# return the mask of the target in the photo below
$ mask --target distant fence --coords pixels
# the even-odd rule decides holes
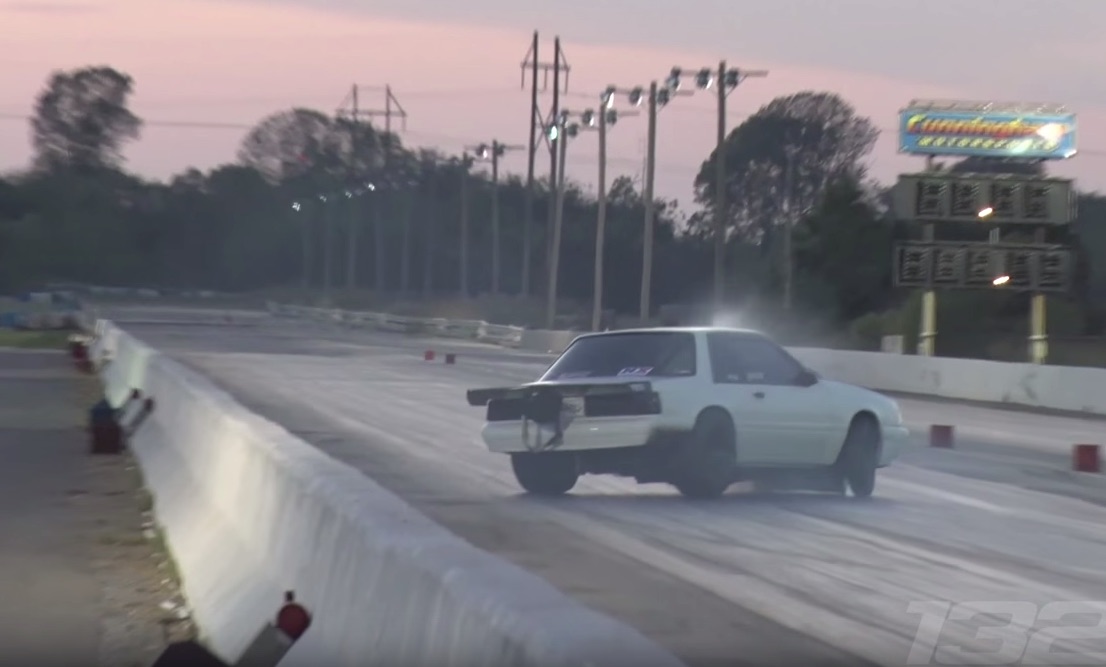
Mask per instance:
[[[81,308],[80,300],[70,293],[57,291],[26,292],[12,296],[0,296],[0,329],[35,330],[69,329],[77,326]]]

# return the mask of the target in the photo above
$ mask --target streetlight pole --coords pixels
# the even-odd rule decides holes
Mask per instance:
[[[356,286],[356,280],[358,260],[359,225],[364,209],[361,203],[361,198],[368,195],[371,199],[370,204],[373,217],[373,224],[379,224],[378,215],[376,209],[378,205],[375,194],[376,186],[372,183],[365,183],[363,188],[359,185],[345,192],[346,201],[349,208],[348,214],[349,230],[347,242],[346,271],[346,289],[352,291]]]
[[[438,200],[439,189],[438,184],[439,173],[437,164],[430,162],[423,165],[427,180],[426,213],[424,219],[424,226],[422,296],[424,300],[429,300],[433,293],[434,281],[434,257],[436,251],[439,213]]]
[[[413,227],[414,206],[412,189],[418,184],[410,172],[405,172],[401,187],[398,193],[401,205],[398,216],[402,227],[400,267],[400,294],[406,297],[411,291],[411,281],[412,245],[414,232]]]
[[[636,107],[646,101],[648,110],[647,149],[646,165],[642,197],[644,210],[642,260],[642,268],[640,292],[639,318],[643,321],[648,320],[651,310],[651,277],[653,265],[653,249],[655,233],[655,183],[657,118],[658,112],[670,102],[673,95],[677,94],[678,80],[673,84],[670,76],[667,85],[662,88],[654,81],[649,84],[648,91],[640,85],[627,91],[630,104]]]
[[[605,231],[608,193],[606,183],[607,155],[607,130],[621,117],[638,115],[637,111],[621,112],[613,109],[616,93],[627,92],[631,106],[640,106],[644,97],[644,88],[637,87],[627,90],[611,85],[601,94],[601,106],[598,125],[599,141],[598,215],[596,237],[592,330],[598,330],[600,326],[603,297]],[[652,174],[654,170],[651,166],[647,169],[644,197],[645,203],[645,227],[643,247],[642,304],[643,320],[647,317],[649,306],[650,277],[652,261],[653,218]],[[658,98],[655,81],[650,88],[649,125],[650,165],[655,153],[656,116]],[[585,126],[592,126],[596,114],[590,110],[583,115]]]
[[[331,293],[333,244],[333,232],[335,212],[337,202],[335,197],[333,202],[327,195],[320,195],[320,201],[322,202],[324,231],[323,236],[323,277],[322,284],[324,301],[329,304]]]
[[[715,164],[714,264],[714,303],[716,308],[720,308],[724,298],[724,255],[726,228],[725,222],[726,198],[725,146],[726,134],[726,111],[727,87],[724,82],[727,70],[725,61],[720,61],[717,76],[717,135],[716,139]]]
[[[346,289],[351,293],[355,287],[356,279],[358,231],[359,215],[362,211],[358,201],[354,200],[354,193],[348,189],[345,194],[347,205],[349,209],[348,214],[349,230],[347,244]]]
[[[490,144],[480,144],[468,149],[473,151],[475,159],[480,160],[490,161],[491,165],[492,193],[492,207],[491,224],[492,228],[491,279],[491,295],[498,295],[500,291],[501,273],[501,233],[500,210],[499,175],[499,160],[509,151],[526,149],[526,146],[507,145],[493,139]],[[529,248],[529,241],[527,237],[524,241],[524,247]]]
[[[463,153],[459,162],[460,182],[460,263],[459,271],[460,285],[460,292],[462,299],[466,299],[470,296],[469,285],[469,251],[469,205],[468,201],[469,177],[468,170],[472,163],[467,151]]]
[[[500,283],[500,208],[499,185],[498,181],[499,169],[500,145],[497,141],[493,141],[492,152],[492,199],[491,224],[492,228],[491,287],[490,291],[493,296],[498,295]]]
[[[606,181],[608,108],[613,100],[613,93],[609,95],[605,93],[600,108],[598,124],[598,144],[599,162],[597,183],[598,193],[596,235],[594,259],[593,294],[593,305],[591,323],[591,331],[600,331],[602,315],[605,234],[607,207],[607,188]]]
[[[608,127],[616,123],[620,114],[612,108],[617,88],[609,85],[601,96],[600,111],[589,109],[578,115],[585,129],[598,129],[599,139],[598,209],[596,231],[593,294],[592,330],[598,330],[601,322],[603,281],[603,260],[605,236],[607,199],[606,176],[606,139]],[[555,326],[556,306],[561,239],[562,235],[565,191],[565,164],[568,141],[577,136],[582,124],[569,121],[575,115],[563,109],[552,127],[547,129],[551,140],[555,140],[559,149],[558,172],[555,185],[553,237],[549,255],[549,289],[547,293],[546,316],[547,328],[551,329]]]
[[[301,288],[305,293],[310,287],[311,259],[311,242],[309,214],[304,210],[305,206],[299,201],[294,201],[291,206],[293,213],[293,218],[298,221],[302,229]]]
[[[715,156],[715,196],[713,217],[714,229],[714,302],[716,307],[721,306],[724,296],[724,253],[726,241],[726,173],[725,156],[727,97],[742,82],[748,78],[765,78],[769,73],[765,70],[748,70],[728,67],[726,61],[721,60],[715,72],[709,67],[700,68],[695,77],[697,87],[704,90],[709,88],[713,85],[717,85],[717,130]],[[673,67],[665,85],[673,93],[679,91],[683,68]]]
[[[555,138],[558,149],[554,204],[553,235],[549,256],[550,257],[548,274],[549,283],[547,292],[546,319],[547,329],[553,329],[555,325],[561,238],[562,234],[565,185],[565,163],[568,140],[578,134],[579,127],[576,123],[569,124],[570,112],[562,111],[548,130],[551,138]]]
[[[647,151],[646,158],[646,175],[643,191],[644,204],[643,261],[640,293],[639,318],[643,323],[648,321],[651,311],[651,277],[653,265],[653,246],[655,233],[654,210],[654,192],[657,122],[658,100],[658,87],[656,81],[652,81],[649,86],[648,101]]]

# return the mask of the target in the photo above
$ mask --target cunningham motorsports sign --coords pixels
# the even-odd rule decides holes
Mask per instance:
[[[915,100],[899,114],[899,151],[908,154],[1059,160],[1076,155],[1076,116],[1060,105],[954,101],[948,102]]]

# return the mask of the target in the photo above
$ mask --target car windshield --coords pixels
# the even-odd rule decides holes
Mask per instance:
[[[620,334],[607,334],[582,338],[571,345],[543,376],[541,380],[633,376],[666,377],[693,376],[696,371],[696,351],[694,334],[686,332],[636,332]]]

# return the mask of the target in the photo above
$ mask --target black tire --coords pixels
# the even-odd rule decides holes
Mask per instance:
[[[715,499],[723,495],[736,478],[736,438],[732,421],[728,414],[720,410],[710,409],[700,414],[693,430],[678,455],[673,483],[683,496],[695,499]]]
[[[579,477],[576,459],[573,455],[557,452],[548,453],[519,453],[511,454],[512,469],[518,482],[523,489],[531,494],[543,496],[562,496],[574,487]]]
[[[864,415],[855,418],[851,424],[836,466],[838,475],[843,482],[842,493],[846,484],[856,498],[869,498],[874,491],[880,444],[880,428],[875,418]]]

